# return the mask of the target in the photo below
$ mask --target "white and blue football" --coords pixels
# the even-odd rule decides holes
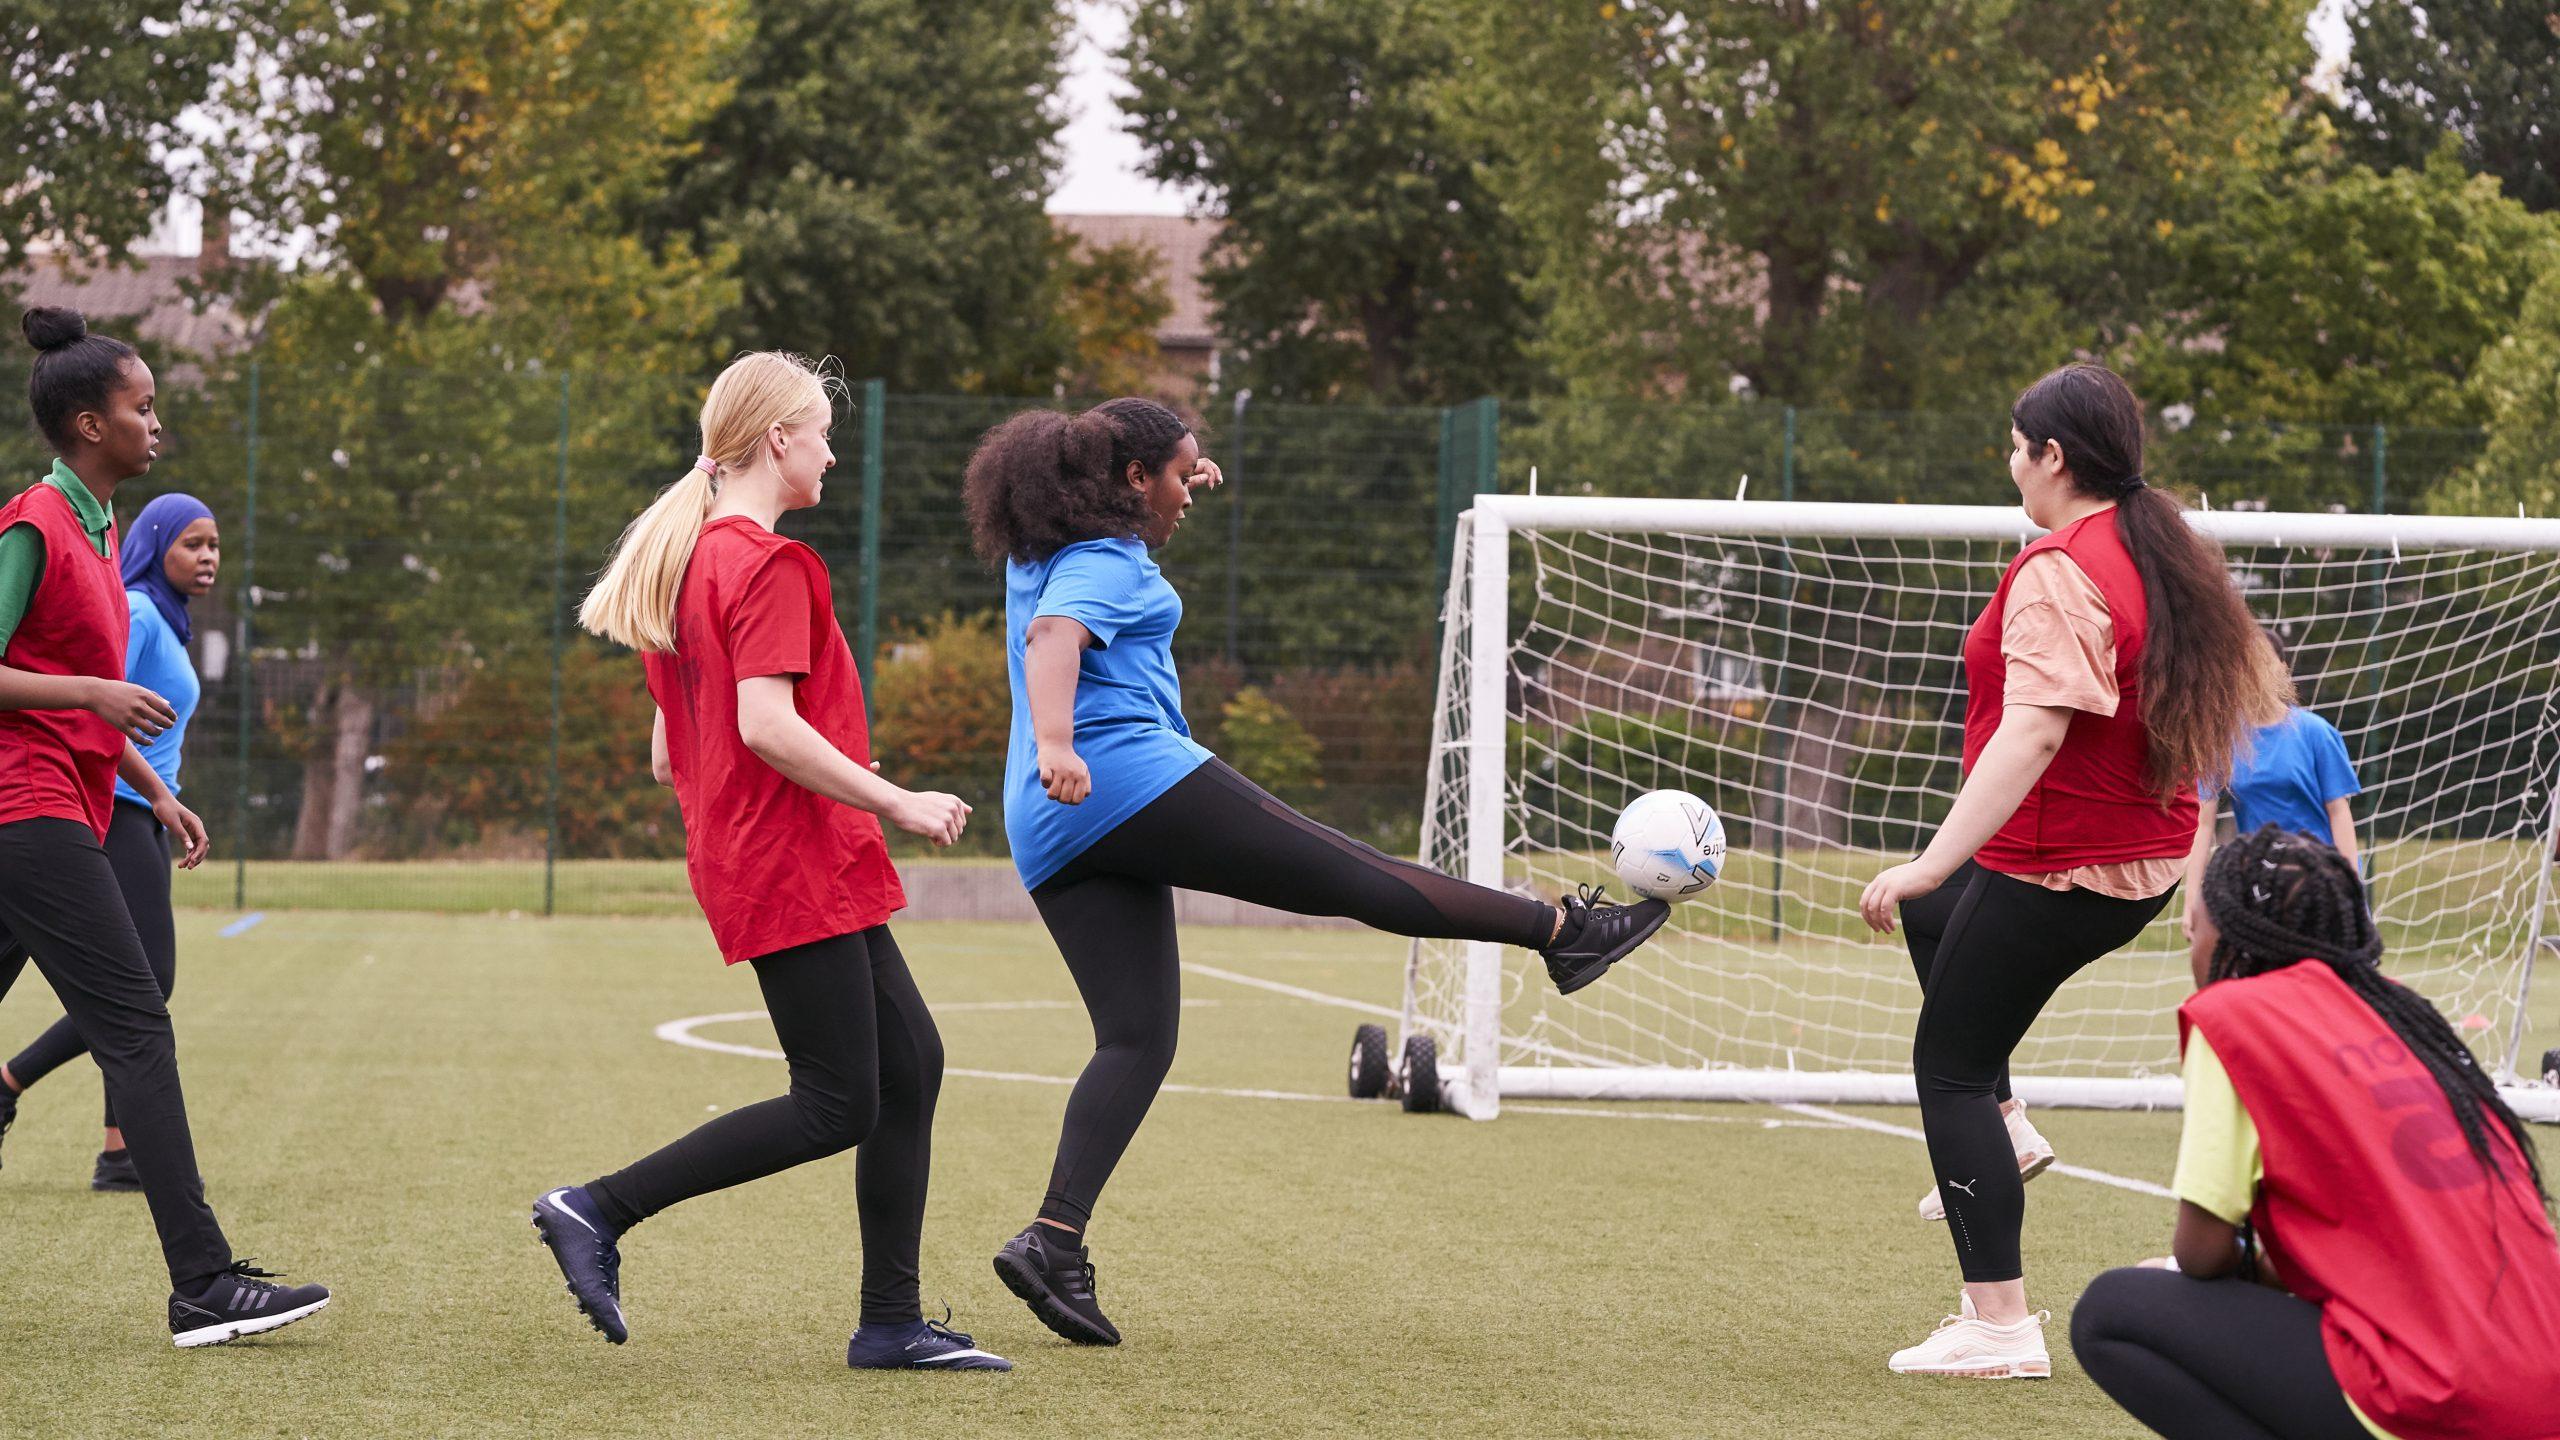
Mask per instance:
[[[1641,795],[1623,811],[1612,831],[1612,865],[1621,882],[1639,895],[1672,902],[1697,895],[1716,882],[1726,859],[1726,839],[1723,824],[1713,809],[1695,795],[1663,789]]]

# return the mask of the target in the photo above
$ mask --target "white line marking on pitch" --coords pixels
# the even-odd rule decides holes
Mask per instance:
[[[689,1017],[662,1023],[654,1028],[656,1037],[674,1044],[714,1052],[777,1061],[787,1058],[779,1050],[705,1038],[693,1032],[702,1025],[769,1020],[768,1011],[754,1010]],[[1556,1106],[1518,1105],[1511,1108],[1527,1113],[1588,1116],[1625,1120],[1662,1120],[1689,1123],[1747,1124],[1765,1128],[1842,1128],[1830,1123],[1657,1112],[1628,1112]],[[1168,1083],[1160,1088],[1166,1093],[1291,1102],[1362,1104],[1348,1096]],[[946,1068],[946,1076],[1056,1086],[1073,1086],[1077,1077],[956,1068]]]
[[[1925,1142],[1927,1138],[1923,1130],[1848,1114],[1817,1105],[1786,1103],[1777,1107],[1796,1114],[1823,1119],[1859,1129]],[[2057,1173],[2158,1198],[2176,1198],[2172,1190],[2151,1182],[2079,1166],[2056,1164],[2051,1168]]]
[[[1182,967],[1186,971],[1307,1001],[1401,1021],[1401,1010],[1190,962],[1183,962]]]

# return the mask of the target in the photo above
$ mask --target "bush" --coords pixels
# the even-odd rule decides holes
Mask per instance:
[[[1228,762],[1265,789],[1294,805],[1323,786],[1319,743],[1290,712],[1257,686],[1239,690],[1221,709],[1221,736]]]
[[[415,722],[385,748],[381,781],[388,803],[374,808],[365,848],[377,855],[399,857],[541,855],[550,793],[551,657],[546,649],[528,647],[501,657],[474,657],[450,704]],[[560,675],[559,855],[583,858],[673,858],[684,854],[682,827],[672,793],[649,774],[649,739],[655,709],[634,657],[578,642],[562,651]]]
[[[962,617],[947,612],[887,646],[875,666],[870,701],[874,753],[884,777],[910,789],[941,790],[958,795],[976,809],[957,852],[977,854],[1004,853],[1003,781],[1011,718],[1011,698],[1001,617],[989,612]],[[902,853],[923,853],[902,840],[897,845]]]

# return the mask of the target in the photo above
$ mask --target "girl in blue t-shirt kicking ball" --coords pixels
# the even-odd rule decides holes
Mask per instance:
[[[1100,1192],[1151,1104],[1174,1058],[1181,998],[1173,889],[1201,890],[1299,914],[1348,917],[1397,935],[1501,942],[1539,951],[1560,990],[1580,989],[1651,936],[1668,916],[1661,900],[1619,906],[1592,893],[1547,902],[1471,884],[1387,855],[1298,814],[1191,740],[1171,650],[1183,604],[1149,553],[1169,543],[1197,491],[1224,479],[1178,414],[1151,400],[1124,397],[1075,415],[1044,410],[1019,413],[985,436],[966,470],[966,506],[977,553],[1004,571],[1012,716],[1004,811],[1015,866],[1074,978],[1095,1026],[1096,1050],[1070,1094],[1049,1188],[1035,1220],[995,1256],[997,1274],[1056,1333],[1081,1344],[1116,1345],[1121,1335],[1099,1308],[1082,1237]]]
[[[2353,869],[2362,870],[2351,804],[2362,789],[2342,735],[2329,721],[2296,704],[2276,723],[2257,729],[2237,759],[2227,790],[2239,835],[2249,835],[2268,824],[2332,845]],[[2187,861],[2182,928],[2191,941],[2202,916],[2206,864],[2215,847],[2218,798],[2210,788],[2201,790],[2197,835]],[[2290,665],[2288,647],[2270,626],[2261,631],[2280,662]]]
[[[209,508],[191,495],[169,492],[147,502],[132,524],[119,558],[130,616],[125,680],[163,697],[176,717],[169,727],[139,746],[141,756],[176,795],[182,746],[202,689],[186,649],[192,638],[189,602],[213,590],[220,564],[219,528]],[[175,952],[169,836],[154,817],[149,801],[120,777],[104,850],[164,1000],[173,988]],[[0,1133],[4,1133],[24,1090],[90,1048],[66,1015],[0,1067]],[[142,1190],[110,1097],[105,1104],[104,1137],[90,1184],[95,1192],[128,1193]]]

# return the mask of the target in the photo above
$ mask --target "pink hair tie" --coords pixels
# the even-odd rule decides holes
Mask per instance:
[[[716,479],[718,464],[713,458],[706,455],[697,457],[693,467]]]

